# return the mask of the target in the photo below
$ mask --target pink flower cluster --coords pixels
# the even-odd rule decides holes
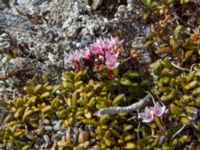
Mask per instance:
[[[100,65],[98,64],[102,64],[106,66],[109,70],[113,70],[118,67],[119,63],[117,59],[119,54],[120,53],[114,50],[115,46],[117,46],[121,45],[123,41],[120,41],[117,37],[115,38],[112,37],[111,39],[107,38],[101,38],[97,39],[95,43],[91,44],[83,50],[84,49],[80,49],[68,55],[67,62],[68,63],[72,63],[76,65],[76,67],[80,67],[80,65],[79,63],[81,59],[85,59],[91,61],[91,62]]]
[[[154,106],[155,107],[152,107],[148,108],[150,107],[145,107],[145,109],[144,113],[140,113],[139,116],[142,120],[142,122],[147,123],[149,123],[153,121],[155,116],[160,117],[164,114],[166,107],[164,106],[162,106],[158,103],[160,102],[156,102]]]

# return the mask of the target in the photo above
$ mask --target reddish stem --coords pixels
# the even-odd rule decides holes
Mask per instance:
[[[75,63],[75,71],[76,73],[80,71],[80,66],[79,62],[75,61],[77,62],[73,62]]]
[[[109,79],[112,79],[110,80],[114,79],[114,75],[113,70],[109,70],[108,74],[109,72],[108,76],[109,74]]]

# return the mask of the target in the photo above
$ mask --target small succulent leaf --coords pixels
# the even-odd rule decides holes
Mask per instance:
[[[64,72],[63,77],[64,77],[66,81],[73,81],[74,77],[74,73],[67,71],[69,72]]]
[[[112,105],[116,105],[120,103],[120,101],[121,101],[125,98],[125,94],[119,94],[119,95],[115,97],[112,103],[114,104]]]
[[[178,40],[180,32],[182,28],[182,26],[180,25],[178,25],[173,32],[174,39],[177,40]]]
[[[182,112],[181,108],[180,108],[174,104],[171,104],[170,107],[170,111],[173,115],[177,115],[177,116],[181,114]]]
[[[174,38],[170,38],[170,42],[169,40],[171,47],[172,45],[172,49],[175,50],[176,50],[176,49],[178,46]]]
[[[170,53],[172,52],[170,48],[168,47],[163,47],[159,48],[156,52],[157,54]]]
[[[154,40],[150,40],[152,41],[149,41],[145,43],[145,47],[149,47],[152,46],[155,41]]]
[[[122,77],[120,80],[120,82],[122,85],[129,86],[133,83],[127,78]]]
[[[193,54],[193,50],[190,50],[186,52],[184,58],[183,57],[182,63],[186,62],[192,55]]]
[[[180,1],[181,4],[185,4],[191,1],[189,0],[180,0]]]

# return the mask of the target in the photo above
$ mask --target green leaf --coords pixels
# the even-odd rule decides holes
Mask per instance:
[[[153,73],[160,74],[162,70],[162,65],[160,61],[159,60],[155,62],[150,65],[150,71],[151,69]]]
[[[150,33],[146,35],[147,38],[151,38],[155,37],[155,33]]]
[[[157,4],[156,2],[152,2],[151,4],[151,8],[156,8]]]
[[[125,78],[121,78],[120,82],[121,84],[126,86],[130,86],[132,83],[129,79]]]
[[[143,14],[143,19],[146,21],[151,15],[152,14],[148,12]]]
[[[74,74],[70,72],[65,72],[63,75],[64,78],[68,81],[73,81],[74,77]]]
[[[94,120],[90,119],[87,119],[83,120],[83,123],[87,125],[97,125],[97,122]]]
[[[149,41],[145,43],[145,47],[149,47],[156,41],[152,40],[150,41]]]
[[[132,78],[130,79],[138,78],[140,76],[138,72],[130,70],[126,72],[123,74],[123,77]]]
[[[155,122],[157,126],[161,129],[163,128],[160,118],[156,117],[155,118]]]
[[[162,47],[164,48],[159,48],[156,52],[157,54],[170,53],[171,53],[171,49],[168,47]]]
[[[137,88],[139,86],[137,82],[133,83],[132,82],[132,87]]]
[[[172,65],[170,60],[168,59],[164,59],[161,63],[164,67],[168,68],[172,68]]]
[[[115,68],[113,72],[115,77],[119,75],[119,69],[117,67],[116,70]]]
[[[152,1],[150,0],[142,0],[142,1],[144,4],[145,5],[150,8],[152,3]]]
[[[135,149],[136,149],[136,147],[135,143],[131,142],[129,142],[125,144],[124,149],[130,150]]]
[[[185,4],[191,1],[189,0],[180,0],[180,1],[181,4]]]
[[[183,58],[182,63],[186,61],[190,58],[191,55],[192,57],[193,51],[194,50],[190,50],[186,52],[185,55],[184,60]]]
[[[174,38],[176,40],[178,40],[180,32],[182,28],[182,26],[180,25],[178,25],[173,32]]]
[[[112,105],[118,105],[116,104],[120,103],[120,101],[121,101],[125,98],[125,94],[119,94],[119,95],[115,97],[112,103],[114,104]]]
[[[75,74],[74,79],[74,81],[78,81],[81,80],[81,79],[83,75],[83,71],[79,71],[79,72]]]
[[[165,93],[162,95],[160,99],[163,101],[169,101],[173,99],[174,99],[175,95],[176,94],[174,90],[170,90],[172,91],[169,93]]]
[[[145,149],[147,144],[148,144],[148,140],[147,142],[148,139],[141,139],[137,141],[137,149],[140,150],[144,150]]]
[[[174,38],[170,38],[170,45],[173,47],[174,51],[177,47],[177,44]]]
[[[168,47],[169,45],[170,44],[164,43],[159,46],[161,47]]]

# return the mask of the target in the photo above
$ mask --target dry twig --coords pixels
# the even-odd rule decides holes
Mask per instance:
[[[27,65],[27,63],[20,68],[16,70],[10,72],[5,75],[0,77],[0,80],[4,81],[9,79],[10,78],[11,78],[17,75],[17,74],[27,72],[31,70],[31,68],[26,67]]]
[[[151,100],[152,96],[150,92],[146,92],[148,93],[144,98],[139,100],[139,102],[137,102],[129,106],[123,107],[113,107],[102,109],[97,112],[96,111],[96,116],[99,116],[107,114],[116,114],[124,112],[129,112],[136,111],[143,107]]]

